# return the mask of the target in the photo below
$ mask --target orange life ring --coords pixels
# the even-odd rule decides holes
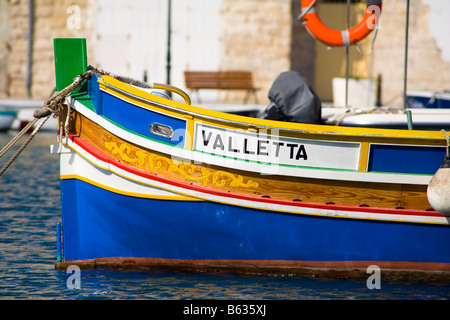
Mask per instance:
[[[346,46],[354,44],[363,39],[374,30],[381,11],[382,4],[382,0],[366,0],[367,6],[364,16],[360,22],[355,26],[347,30],[340,31],[329,28],[322,23],[316,11],[316,6],[319,0],[301,0],[302,13],[302,17],[307,30],[317,39],[330,46]]]

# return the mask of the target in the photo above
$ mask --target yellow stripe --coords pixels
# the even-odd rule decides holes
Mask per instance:
[[[195,122],[194,121],[192,117],[189,121],[188,119],[187,128],[187,129],[185,137],[186,142],[185,145],[185,149],[190,150],[192,150],[193,147],[194,133],[195,128],[194,127]]]
[[[117,88],[125,91],[133,95],[152,101],[165,105],[180,106],[184,106],[184,104],[171,100],[166,99],[156,95],[143,91],[131,86],[129,86],[113,78],[109,78],[114,81],[108,81],[108,83],[98,79],[99,85],[101,89],[129,102],[140,106],[140,107],[148,109],[171,116],[183,119],[188,119],[193,117],[179,112],[175,112],[159,107],[156,105],[150,105],[132,96],[123,94],[123,93],[113,89]],[[113,87],[108,86],[109,82]],[[103,78],[109,77],[104,75]]]
[[[367,167],[369,154],[369,150],[370,144],[367,142],[363,142],[362,144],[361,142],[360,155],[360,159],[358,171],[361,172],[365,172],[367,171]]]
[[[72,175],[61,175],[59,179],[66,180],[71,179],[75,179],[80,180],[108,191],[123,195],[135,197],[145,198],[152,199],[168,200],[183,201],[201,201],[201,200],[187,196],[175,196],[157,195],[153,195],[142,193],[129,192],[110,187],[96,182],[92,180],[85,177],[74,174]]]

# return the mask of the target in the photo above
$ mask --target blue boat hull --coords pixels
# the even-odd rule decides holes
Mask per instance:
[[[172,201],[132,197],[115,193],[76,179],[61,180],[62,186],[64,250],[65,261],[118,257],[194,260],[231,260],[268,262],[273,261],[299,261],[320,262],[331,261],[338,266],[339,262],[364,261],[373,264],[390,262],[427,263],[449,263],[448,246],[450,239],[449,227],[426,224],[376,221],[353,219],[322,217],[266,211],[205,201]]]

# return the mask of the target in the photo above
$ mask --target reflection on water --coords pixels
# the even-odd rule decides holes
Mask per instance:
[[[1,203],[0,208],[0,299],[67,299],[71,300],[98,299],[156,299],[160,300],[207,299],[247,300],[260,299],[294,300],[307,299],[450,299],[450,284],[437,285],[382,282],[380,290],[369,290],[364,282],[345,280],[333,280],[312,278],[243,276],[232,274],[217,274],[183,273],[160,271],[137,272],[102,270],[81,270],[80,279],[80,289],[69,289],[67,283],[70,274],[53,268],[56,258],[56,223],[60,221],[61,210],[59,181],[58,156],[50,153],[49,145],[57,142],[53,135],[38,133],[31,143],[0,178]],[[13,136],[4,134],[0,138],[1,149]],[[13,149],[0,160],[1,167],[7,161],[14,151]]]

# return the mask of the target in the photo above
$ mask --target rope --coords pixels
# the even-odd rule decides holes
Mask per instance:
[[[1,158],[39,119],[44,118],[38,126],[32,132],[21,146],[0,171],[0,177],[20,154],[31,141],[37,133],[42,127],[52,114],[56,117],[60,114],[62,104],[67,96],[77,87],[81,86],[82,82],[91,76],[94,71],[90,70],[81,75],[77,76],[72,84],[68,86],[61,91],[56,93],[53,89],[51,96],[44,104],[42,109],[33,112],[34,119],[27,124],[0,152],[0,156]]]
[[[104,75],[107,75],[128,84],[144,88],[158,88],[165,89],[173,87],[160,84],[152,84],[127,77],[111,73],[107,71],[89,66],[86,72],[77,76],[71,84],[57,93],[54,88],[49,99],[46,100],[43,107],[39,110],[35,110],[33,114],[34,119],[27,124],[0,152],[0,158],[40,119],[44,118],[40,124],[36,127],[26,140],[0,171],[0,177],[20,154],[31,141],[37,133],[42,127],[52,114],[55,118],[59,116],[61,112],[62,106],[65,100],[76,88],[81,86],[85,80],[92,76],[92,74],[97,73]],[[65,124],[61,118],[61,125],[65,125],[61,128],[60,135],[62,135],[62,129],[67,137],[69,130],[69,120],[70,104]],[[178,90],[183,97],[187,97],[187,101],[189,104],[189,96]]]
[[[34,119],[34,120],[29,122],[11,141],[0,151],[0,157],[4,155],[27,131],[31,128],[38,119]]]
[[[99,68],[95,68],[91,66],[90,65],[88,69],[94,73],[98,73],[100,74],[109,76],[114,78],[122,82],[132,85],[144,88],[146,88],[150,89],[154,87],[152,83],[148,83],[128,77],[120,75],[114,74]]]
[[[107,71],[89,66],[88,70],[89,69],[95,72],[100,74],[109,76],[114,78],[120,81],[131,85],[149,89],[157,89],[175,92],[179,95],[185,100],[186,104],[191,105],[191,101],[189,96],[183,91],[176,87],[167,84],[152,82],[154,83],[149,83],[134,79],[130,77],[126,77],[121,75],[114,74]]]
[[[55,117],[59,116],[60,112],[60,107],[63,103],[65,99],[72,91],[78,87],[80,87],[84,80],[86,80],[94,73],[95,69],[93,69],[86,72],[76,77],[73,83],[62,90],[58,92],[53,94],[44,104],[43,108],[40,110],[36,110],[33,114],[35,118],[42,118],[52,114],[53,113]]]
[[[372,55],[374,50],[374,46],[378,31],[378,28],[376,27],[373,33],[373,34],[370,47],[370,52],[366,53],[363,52],[361,48],[360,48],[358,43],[355,43],[355,47],[359,54],[364,57],[367,57]]]
[[[30,135],[22,145],[11,158],[4,166],[0,171],[0,177],[15,160],[30,142],[48,119],[50,116],[49,114],[47,117],[42,120],[38,127],[36,127]],[[40,119],[36,119],[34,120],[38,120]]]

